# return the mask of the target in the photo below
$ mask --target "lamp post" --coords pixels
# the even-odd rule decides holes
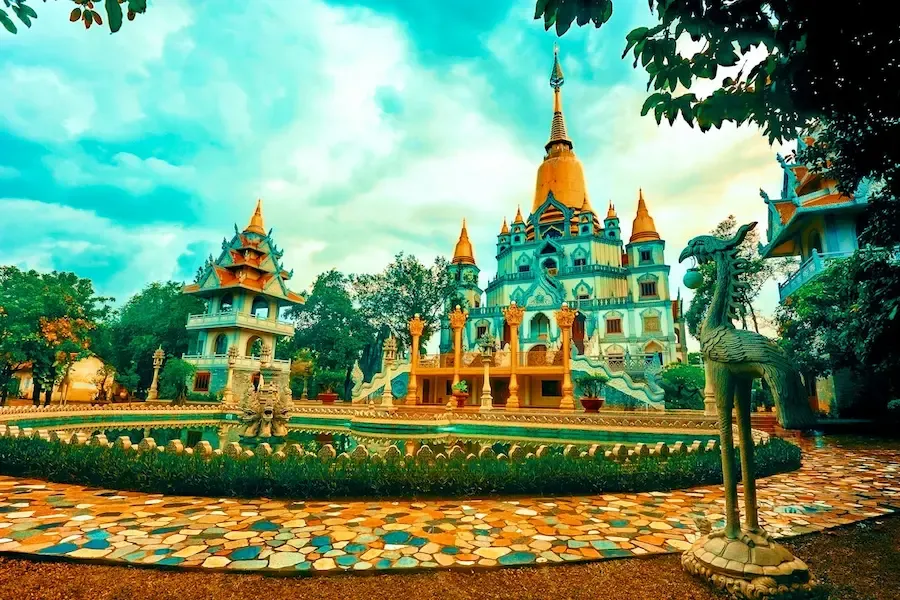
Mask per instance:
[[[564,301],[560,310],[556,314],[557,323],[561,330],[563,359],[563,372],[562,395],[560,403],[560,410],[571,412],[575,410],[574,399],[573,392],[574,388],[571,377],[571,352],[570,345],[572,326],[574,322],[577,312],[569,307]]]
[[[518,340],[519,330],[525,311],[513,301],[503,312],[505,320],[509,327],[510,335],[509,345],[510,351],[510,367],[509,396],[506,405],[506,410],[518,410],[520,407],[518,395],[518,385],[516,373],[518,364],[518,358],[519,342]]]
[[[165,355],[161,345],[153,354],[153,364],[154,370],[151,385],[147,396],[147,400],[154,400],[158,399],[158,384],[159,372],[163,362]]]
[[[233,345],[228,348],[227,355],[227,366],[226,383],[223,392],[223,404],[231,405],[236,403],[233,392],[233,375],[238,353],[237,347]]]
[[[493,354],[493,343],[488,337],[481,340],[481,351],[482,361],[484,368],[484,380],[481,397],[480,411],[488,411],[492,410],[492,403],[493,401],[490,384],[490,366]]]
[[[424,330],[425,323],[418,313],[409,322],[409,329],[412,340],[411,347],[410,366],[409,381],[406,399],[406,404],[418,405],[418,381],[419,351],[420,339]]]

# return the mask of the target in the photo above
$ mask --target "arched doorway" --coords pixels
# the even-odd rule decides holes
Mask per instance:
[[[574,323],[573,321],[572,338],[574,344],[577,349],[579,355],[584,355],[585,343],[586,318],[583,313],[579,312],[576,316]]]
[[[245,357],[253,357],[257,358],[260,357],[263,343],[260,337],[256,336],[252,336],[248,341],[246,345],[245,352]]]
[[[645,360],[648,365],[653,363],[654,359],[658,360],[659,365],[664,365],[663,356],[664,348],[657,341],[650,341],[644,348],[644,352]]]
[[[261,296],[257,296],[253,301],[251,309],[251,314],[257,318],[262,319],[267,319],[269,315],[269,303]]]
[[[215,339],[214,348],[214,354],[219,356],[227,354],[227,349],[228,343],[226,334],[218,334]]]
[[[542,366],[547,365],[547,346],[542,344],[538,344],[529,349],[527,355],[527,366]]]
[[[814,251],[819,254],[822,254],[823,249],[822,244],[822,239],[820,233],[815,230],[810,233],[808,242],[809,244],[809,255]]]
[[[219,305],[219,312],[231,312],[233,309],[233,297],[231,293],[227,293],[221,297]]]
[[[549,341],[550,326],[550,322],[548,317],[542,313],[539,313],[533,317],[530,323],[530,338],[534,340],[545,341]]]

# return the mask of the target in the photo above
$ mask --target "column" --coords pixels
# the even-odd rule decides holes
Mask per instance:
[[[710,372],[710,363],[704,359],[705,385],[703,393],[704,397],[704,414],[707,416],[717,416],[717,407],[714,384]]]
[[[408,389],[406,399],[406,404],[419,404],[418,399],[418,381],[419,351],[420,339],[423,332],[425,323],[418,313],[409,322],[409,329],[412,340],[411,344],[410,367]]]
[[[453,334],[453,349],[454,353],[453,376],[452,386],[458,384],[460,380],[460,370],[462,359],[462,329],[465,324],[468,314],[458,304],[454,310],[450,312],[449,317],[451,327]],[[451,408],[455,405],[455,399],[451,398],[447,406]]]
[[[506,410],[518,410],[520,407],[518,393],[519,388],[516,373],[518,367],[519,341],[519,330],[524,314],[524,309],[517,305],[514,300],[510,306],[503,310],[505,321],[509,325],[510,333],[510,339],[509,343],[510,351],[510,368],[509,397],[506,406]]]
[[[228,348],[227,355],[227,368],[226,383],[223,392],[222,404],[236,404],[233,392],[233,375],[238,353],[237,347],[232,345]]]
[[[488,411],[492,410],[492,401],[493,401],[490,384],[490,365],[492,358],[492,351],[487,347],[482,350],[482,360],[484,367],[484,380],[482,390],[480,406],[480,411]]]
[[[570,349],[572,328],[577,312],[569,307],[564,301],[560,310],[556,314],[556,320],[561,332],[562,343],[561,348],[563,359],[563,370],[562,397],[559,408],[563,411],[574,412],[575,408],[573,393],[574,389],[571,376],[571,347]]]
[[[381,402],[380,409],[385,410],[391,410],[395,408],[393,404],[393,394],[391,388],[391,372],[395,357],[397,345],[396,340],[392,335],[384,341],[384,360],[385,382]]]
[[[164,352],[161,346],[153,353],[153,364],[154,370],[151,385],[147,396],[147,400],[154,400],[158,399],[158,379],[160,368],[162,365],[164,358]]]

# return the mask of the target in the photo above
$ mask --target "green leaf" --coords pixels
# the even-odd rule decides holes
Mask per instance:
[[[679,66],[678,71],[678,79],[682,86],[686,88],[690,88],[691,83],[692,75],[689,63],[686,62]]]
[[[35,19],[37,18],[37,13],[34,11],[35,10],[26,4],[21,4],[20,6],[22,9],[30,18]]]
[[[598,4],[596,3],[592,5],[591,17],[596,27],[600,27],[604,23],[608,22],[612,15],[613,11],[613,7],[612,0],[603,0]]]
[[[649,28],[645,27],[638,27],[629,32],[626,36],[626,41],[631,42],[631,46],[632,45],[645,37],[649,31]]]
[[[667,93],[661,93],[657,92],[650,95],[645,101],[642,107],[641,112],[641,116],[645,116],[653,106],[664,100],[668,100],[672,97]]]
[[[146,10],[146,0],[128,0],[128,9],[133,12],[138,13],[144,13]]]
[[[17,27],[9,17],[5,10],[0,9],[0,23],[2,23],[6,30],[13,34],[17,34]]]
[[[107,14],[109,26],[112,34],[120,30],[122,24],[123,14],[121,6],[117,0],[105,0],[105,6]]]
[[[551,0],[536,0],[534,19],[542,18]]]
[[[22,5],[15,4],[11,6],[13,11],[22,23],[26,25],[29,29],[31,26],[31,21],[29,15],[23,10]]]
[[[577,0],[560,0],[560,4],[556,18],[556,32],[558,36],[564,35],[569,29],[576,16],[578,8]]]

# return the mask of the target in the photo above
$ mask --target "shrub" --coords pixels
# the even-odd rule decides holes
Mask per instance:
[[[199,455],[126,451],[113,447],[61,444],[38,439],[1,437],[0,442],[0,471],[7,475],[104,488],[182,495],[316,499],[375,497],[461,497],[526,494],[539,496],[668,490],[700,485],[714,485],[723,482],[719,452],[673,455],[666,460],[653,456],[622,464],[611,460],[568,457],[558,453],[519,462],[486,458],[428,463],[409,460],[399,463],[380,461],[321,461],[310,455],[295,457],[256,456],[237,460],[219,454],[205,459]],[[757,448],[756,469],[759,477],[800,467],[800,448],[774,437],[769,444]]]
[[[702,410],[704,407],[703,390],[705,386],[705,373],[703,367],[690,365],[679,365],[668,366],[662,373],[660,385],[665,393],[665,405],[668,410],[683,409]]]
[[[575,382],[583,396],[591,398],[600,398],[604,386],[608,380],[607,376],[602,373],[598,372],[593,374],[584,374],[578,377]]]
[[[319,391],[327,393],[334,393],[335,391],[343,389],[343,385],[346,379],[346,372],[339,370],[327,370],[323,369],[315,374],[315,381]]]

